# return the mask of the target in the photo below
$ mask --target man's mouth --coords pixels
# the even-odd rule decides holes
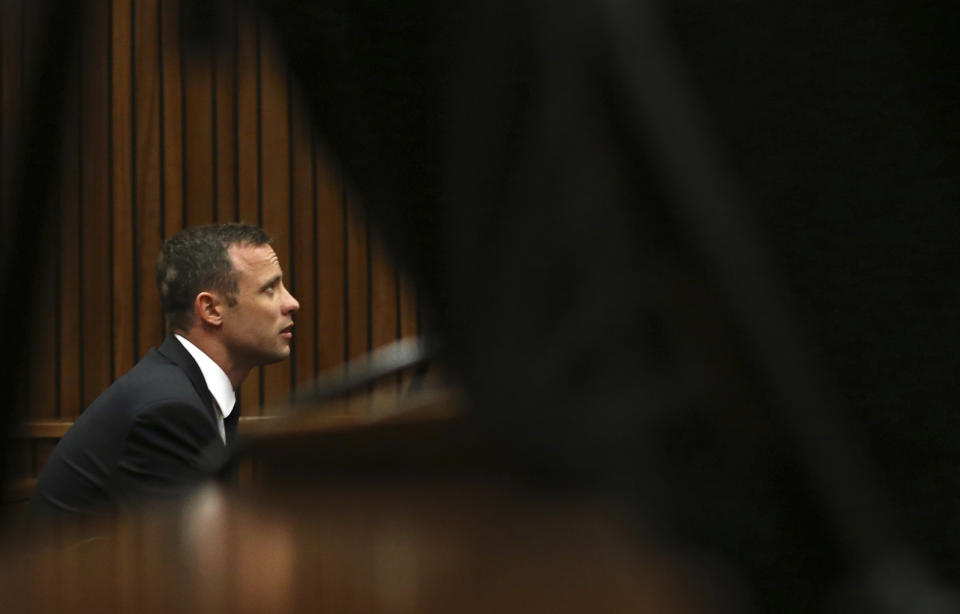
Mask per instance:
[[[291,339],[293,335],[292,331],[295,324],[291,323],[288,326],[281,330],[280,336],[281,336],[287,339]]]

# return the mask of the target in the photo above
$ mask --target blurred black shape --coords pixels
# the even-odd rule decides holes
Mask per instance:
[[[530,2],[469,3],[271,2],[259,6],[273,21],[319,127],[397,255],[408,264],[433,302],[451,359],[477,404],[475,420],[517,471],[540,483],[597,487],[633,493],[642,509],[670,534],[718,549],[745,568],[764,597],[800,612],[824,601],[846,565],[860,572],[900,550],[930,580],[893,525],[912,511],[884,500],[846,422],[861,434],[888,375],[864,370],[866,360],[832,332],[871,325],[865,302],[884,292],[883,273],[831,283],[853,260],[881,256],[840,231],[859,228],[848,217],[868,210],[877,225],[860,229],[882,244],[884,232],[909,244],[927,223],[897,210],[913,200],[927,203],[929,216],[955,229],[958,215],[947,210],[958,171],[934,125],[947,121],[955,92],[946,79],[952,26],[935,15],[942,7],[879,9],[867,3],[787,7],[745,3],[712,7],[674,2],[655,10],[653,3]],[[924,320],[948,303],[885,313],[930,341]],[[934,112],[903,84],[919,81],[938,97]],[[756,210],[746,210],[735,177],[742,178]],[[832,390],[839,375],[841,395],[856,404],[851,413]],[[938,264],[937,288],[957,269]],[[832,311],[830,301],[846,292],[845,312]],[[903,345],[891,343],[880,350],[895,361]]]

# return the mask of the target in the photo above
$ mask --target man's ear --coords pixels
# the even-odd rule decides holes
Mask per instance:
[[[222,303],[220,299],[216,294],[209,292],[201,292],[196,296],[194,306],[196,314],[200,321],[215,326],[221,326],[223,317],[222,308]]]

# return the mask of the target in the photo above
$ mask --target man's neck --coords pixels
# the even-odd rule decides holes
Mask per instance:
[[[240,386],[252,368],[239,365],[231,359],[228,351],[218,340],[200,331],[194,330],[173,330],[172,332],[186,339],[199,349],[218,365],[226,374],[234,389],[238,390]]]

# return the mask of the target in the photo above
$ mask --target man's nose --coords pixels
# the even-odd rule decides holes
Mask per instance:
[[[299,303],[295,297],[284,287],[284,291],[286,298],[284,305],[283,313],[294,313],[299,310]]]

